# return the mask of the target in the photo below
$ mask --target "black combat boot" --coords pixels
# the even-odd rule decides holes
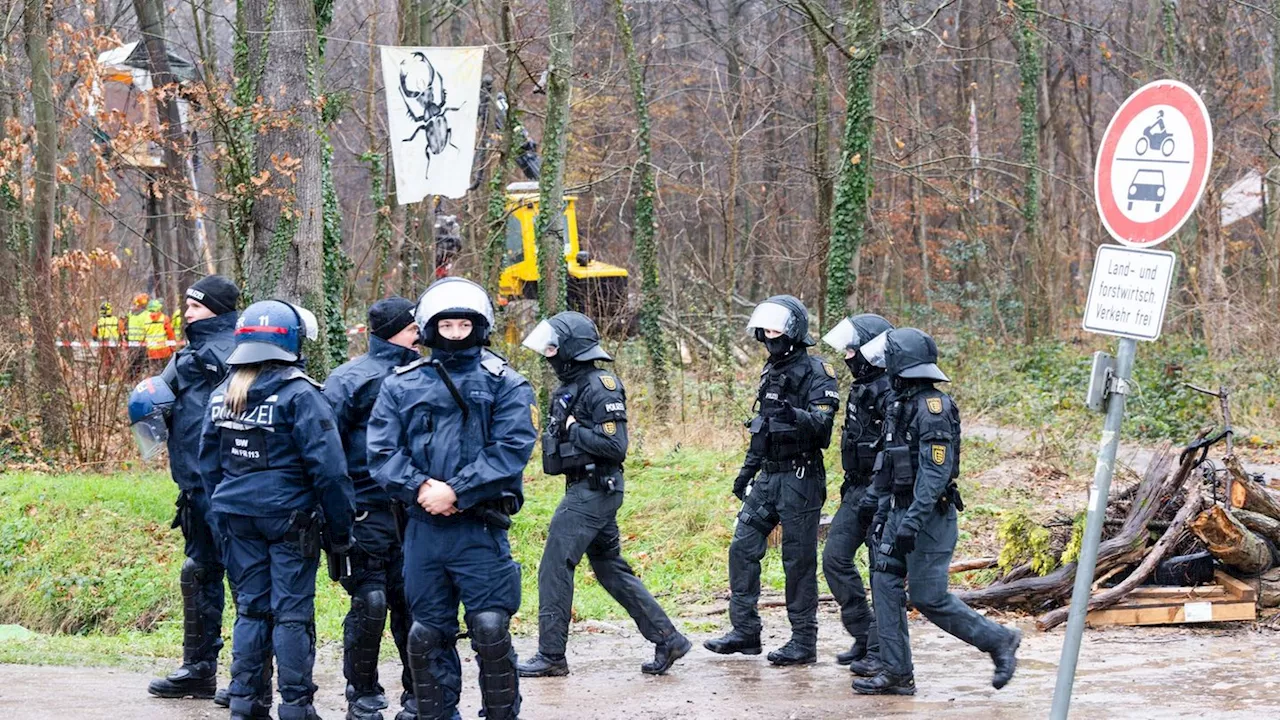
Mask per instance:
[[[217,690],[213,698],[214,705],[224,708],[229,708],[230,704],[230,700],[228,690],[228,688],[222,688]]]
[[[642,664],[641,669],[644,674],[657,675],[665,674],[677,660],[686,655],[692,648],[691,642],[681,634],[677,633],[665,642],[655,646],[655,655],[653,661]]]
[[[217,690],[216,666],[206,663],[197,663],[183,665],[168,676],[151,681],[148,687],[149,694],[162,698],[188,698],[209,699],[214,697]]]
[[[861,660],[868,654],[866,637],[856,638],[848,650],[838,653],[836,657],[837,664],[842,665],[848,665],[855,661]]]
[[[817,657],[815,643],[802,641],[792,637],[784,646],[767,654],[768,661],[777,666],[785,666],[809,664],[816,663]]]
[[[734,629],[722,636],[704,641],[704,648],[718,654],[728,654],[739,653],[747,655],[757,655],[762,652],[762,648],[759,633],[749,635],[738,630]]]
[[[856,693],[866,695],[915,695],[916,687],[912,676],[896,676],[884,671],[874,677],[854,679],[852,687]]]
[[[995,669],[992,684],[995,689],[1001,689],[1011,680],[1016,670],[1017,664],[1016,652],[1020,644],[1022,634],[1020,630],[1012,629],[1009,639],[999,647],[990,653],[995,665]]]
[[[861,677],[872,678],[882,672],[883,668],[877,653],[869,653],[861,659],[850,662],[849,668],[852,673]]]
[[[520,677],[560,677],[569,675],[567,660],[563,655],[557,658],[538,652],[529,660],[517,663],[517,671]]]

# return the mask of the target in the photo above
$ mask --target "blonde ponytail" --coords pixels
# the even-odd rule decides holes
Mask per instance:
[[[225,396],[224,407],[234,417],[246,412],[247,394],[260,374],[263,367],[262,363],[238,366],[232,371]]]

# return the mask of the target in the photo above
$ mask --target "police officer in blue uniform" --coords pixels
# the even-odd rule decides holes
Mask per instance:
[[[319,327],[310,311],[281,301],[271,300],[250,304],[236,325],[235,348],[227,360],[232,374],[213,392],[201,439],[200,474],[225,537],[224,557],[236,596],[238,614],[233,635],[232,681],[229,690],[232,720],[269,717],[270,695],[263,672],[274,649],[281,700],[279,720],[312,720],[318,717],[312,703],[316,687],[312,681],[315,646],[314,609],[315,583],[324,526],[333,552],[349,552],[354,506],[353,493],[335,417],[318,384],[300,368],[302,337],[315,338]]]
[[[938,366],[935,340],[918,329],[895,329],[884,335],[883,355],[894,393],[893,403],[886,412],[882,452],[875,470],[875,491],[881,500],[873,525],[878,548],[873,579],[874,608],[880,637],[880,671],[873,677],[855,679],[852,686],[856,693],[914,695],[915,686],[907,622],[905,585],[910,584],[910,603],[938,627],[991,656],[995,667],[992,685],[999,690],[1011,680],[1016,668],[1016,653],[1021,637],[1020,631],[999,625],[975,612],[948,591],[948,570],[957,540],[957,511],[964,509],[955,481],[959,477],[960,418],[957,406],[935,383],[950,381]]]
[[[523,345],[545,356],[562,384],[552,393],[552,407],[543,436],[543,467],[547,475],[565,475],[567,489],[549,525],[547,542],[539,567],[539,651],[534,657],[518,666],[522,677],[562,676],[569,674],[565,653],[571,615],[575,568],[585,553],[598,581],[635,621],[642,635],[655,645],[655,659],[640,666],[644,674],[663,674],[691,649],[691,643],[677,629],[622,556],[617,513],[624,499],[624,465],[628,444],[625,389],[615,375],[596,366],[596,361],[613,361],[600,345],[600,336],[592,320],[579,312],[564,312],[538,324],[525,340]]]
[[[383,630],[389,613],[391,632],[402,661],[402,704],[413,693],[406,652],[410,620],[405,599],[401,539],[404,506],[393,500],[371,477],[367,460],[366,427],[383,381],[399,366],[408,365],[421,357],[414,346],[418,336],[411,300],[393,296],[374,303],[368,312],[369,351],[334,370],[325,381],[324,394],[333,407],[346,455],[348,472],[353,484],[357,512],[352,532],[355,548],[340,567],[341,583],[351,596],[351,606],[344,620],[344,674],[347,680],[348,720],[381,720],[388,701],[378,680],[377,666]]]
[[[405,590],[412,618],[407,651],[415,696],[396,720],[448,720],[456,718],[462,679],[458,648],[458,604],[463,604],[470,643],[477,656],[485,718],[492,720],[518,718],[521,701],[509,623],[520,604],[520,568],[511,557],[507,534],[510,518],[523,504],[522,476],[538,436],[533,424],[534,398],[530,384],[496,355],[483,351],[493,324],[492,304],[483,289],[466,279],[451,277],[434,282],[419,300],[416,311],[421,343],[430,349],[430,355],[399,369],[383,383],[368,425],[368,455],[372,476],[390,495],[410,508],[404,540]]]
[[[862,346],[893,327],[884,317],[873,314],[859,314],[843,320],[822,338],[828,345],[845,354],[845,361],[854,379],[847,398],[845,418],[841,439],[841,455],[844,478],[840,491],[840,505],[831,523],[822,557],[824,575],[841,610],[842,624],[855,641],[850,649],[837,655],[837,663],[846,665],[878,653],[879,645],[874,616],[867,601],[867,591],[854,563],[856,551],[866,542],[868,528],[876,507],[873,498],[869,496],[873,468],[882,430],[885,402],[890,393],[890,381],[884,370],[869,363],[860,351]]]
[[[175,672],[152,681],[147,689],[151,695],[164,698],[213,698],[216,692],[217,659],[222,647],[221,625],[224,602],[224,568],[215,533],[210,524],[209,499],[200,481],[198,465],[199,438],[211,391],[227,377],[227,357],[231,354],[239,290],[229,279],[213,274],[199,280],[187,289],[185,314],[187,343],[170,361],[160,376],[150,380],[161,383],[172,396],[163,433],[168,452],[171,475],[179,490],[174,526],[182,530],[186,560],[181,568],[180,585],[183,603],[183,663]]]
[[[786,605],[793,636],[784,646],[769,653],[768,660],[777,666],[814,663],[817,656],[817,540],[821,509],[827,495],[822,451],[830,444],[833,421],[840,397],[834,367],[807,352],[814,342],[808,335],[808,311],[796,297],[780,294],[756,306],[747,327],[769,352],[756,399],[756,416],[746,423],[752,437],[744,462],[732,492],[743,502],[729,551],[730,617],[733,629],[724,636],[706,641],[704,647],[719,654],[760,654],[762,627],[757,608],[760,591],[760,562],[766,552],[768,536],[778,524],[782,524],[782,557],[786,580]]]

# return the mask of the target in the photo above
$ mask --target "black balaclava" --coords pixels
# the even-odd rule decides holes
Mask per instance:
[[[853,356],[845,359],[845,363],[851,372],[855,380],[859,380],[876,374],[882,370],[867,361],[860,350],[855,351]]]

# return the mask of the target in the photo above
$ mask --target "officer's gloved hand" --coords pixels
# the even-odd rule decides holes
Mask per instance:
[[[747,489],[755,474],[743,469],[736,478],[733,487],[733,494],[741,501],[745,501]]]
[[[787,401],[783,400],[773,409],[772,417],[789,424],[794,424],[797,417],[795,408]]]
[[[916,546],[916,531],[910,528],[900,526],[897,530],[894,541],[894,548],[897,555],[903,557],[913,552]]]

